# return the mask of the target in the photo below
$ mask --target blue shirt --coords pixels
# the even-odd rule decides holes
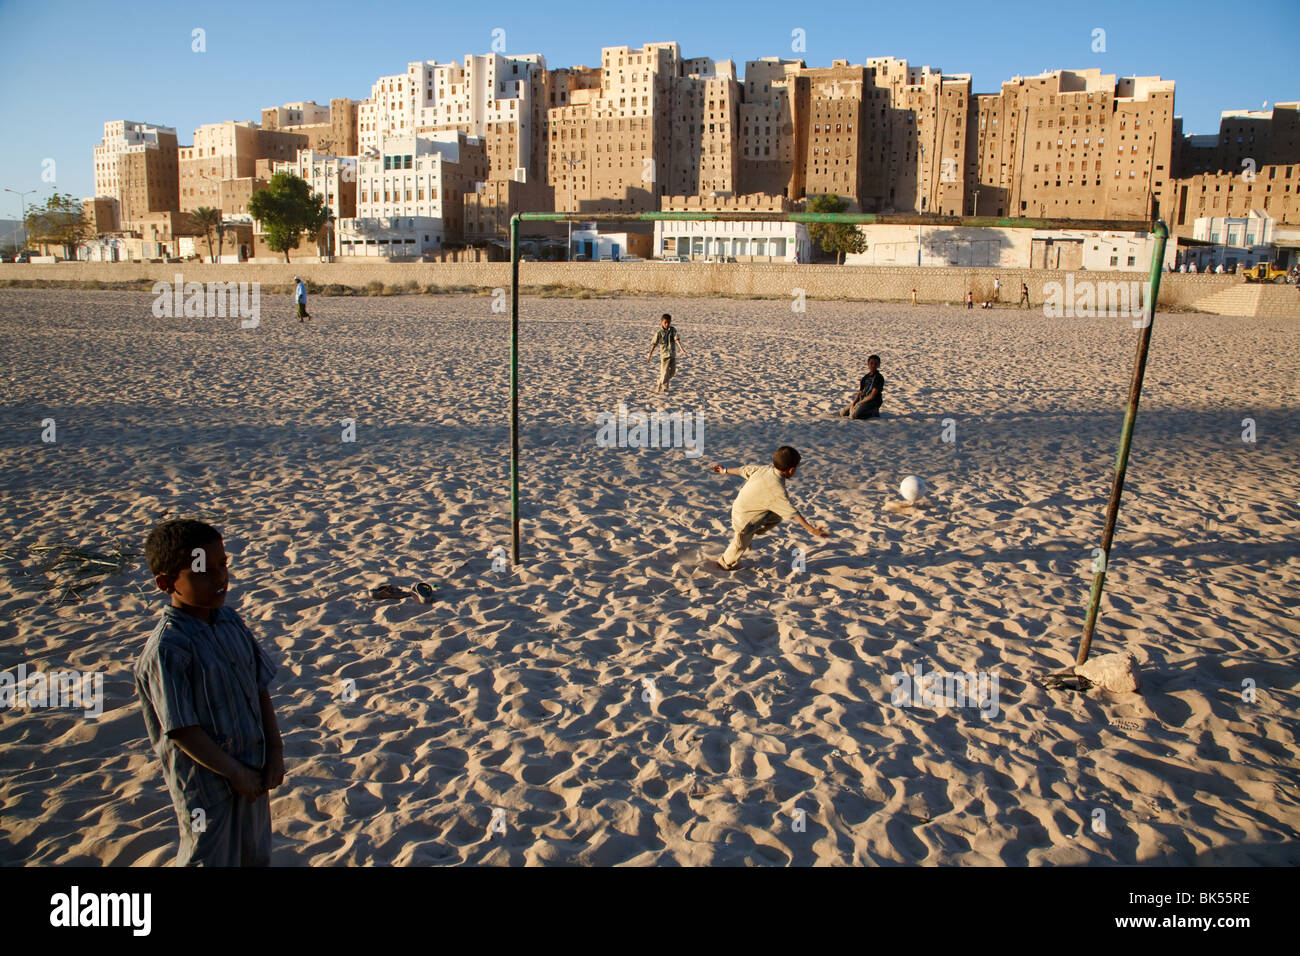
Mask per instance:
[[[299,280],[296,287],[296,302],[305,304],[306,300],[306,293],[305,284],[303,281]]]

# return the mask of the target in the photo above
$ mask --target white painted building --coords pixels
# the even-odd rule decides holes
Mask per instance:
[[[294,162],[276,163],[272,172],[290,172],[305,180],[309,185],[313,193],[323,196],[329,209],[337,224],[343,217],[341,206],[345,192],[349,192],[357,181],[358,157],[328,155],[308,149],[299,150],[297,158]],[[333,239],[333,254],[339,255],[339,235],[335,227]]]
[[[963,227],[922,227],[899,225],[868,225],[859,227],[867,243],[864,253],[845,255],[845,265],[912,266],[1015,268],[1028,268],[1031,244],[1027,230]],[[918,262],[918,240],[921,254]]]
[[[655,224],[653,253],[656,258],[683,257],[691,261],[701,261],[734,258],[738,261],[781,262],[809,262],[812,254],[806,227],[803,223],[754,221],[669,221],[657,220]]]
[[[867,242],[866,252],[845,256],[846,265],[951,267],[1021,269],[1027,268],[1148,271],[1155,237],[1125,232],[1094,232],[1059,230],[1002,229],[990,227],[962,227],[869,225],[859,227]],[[1166,263],[1174,264],[1177,244],[1171,240],[1166,247]],[[922,253],[918,263],[918,236]]]
[[[1184,262],[1196,264],[1198,271],[1214,270],[1220,263],[1226,268],[1248,268],[1260,262],[1275,262],[1276,220],[1261,211],[1252,208],[1247,217],[1203,217],[1195,219],[1193,225],[1193,239],[1209,245],[1191,247],[1184,251]]]
[[[585,229],[575,228],[572,233],[572,253],[575,260],[580,256],[592,261],[598,261],[607,258],[613,261],[618,261],[631,255],[632,241],[628,233],[602,233],[595,229]]]
[[[1050,239],[1056,242],[1081,242],[1081,268],[1086,270],[1109,271],[1130,271],[1149,274],[1156,241],[1154,234],[1123,232],[1088,232],[1061,230],[1036,230],[1031,234],[1034,240]],[[1166,245],[1164,263],[1166,267],[1172,267],[1177,262],[1177,241],[1171,236]]]
[[[337,220],[337,246],[341,256],[417,256],[440,248],[449,237],[448,219],[451,204],[460,201],[448,193],[465,172],[454,167],[461,165],[461,142],[479,145],[478,139],[465,139],[456,130],[421,136],[387,136],[382,153],[358,158],[356,217]]]
[[[493,54],[465,56],[463,63],[411,62],[406,74],[382,77],[373,86],[370,98],[358,104],[359,147],[363,153],[382,149],[385,138],[458,128],[472,136],[485,137],[489,123],[518,123],[519,165],[525,165],[531,149],[532,125],[531,77],[546,70],[545,58],[538,54],[511,56]]]
[[[76,257],[77,261],[102,262],[108,262],[129,261],[131,257],[130,253],[129,240],[117,237],[99,237],[99,238],[83,240],[76,246]]]
[[[1275,220],[1258,210],[1252,209],[1247,217],[1201,217],[1194,220],[1193,238],[1198,240],[1225,244],[1231,247],[1247,249],[1271,244],[1275,227]]]

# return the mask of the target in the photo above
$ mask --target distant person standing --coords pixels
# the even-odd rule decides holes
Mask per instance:
[[[1022,305],[1027,309],[1031,308],[1028,288],[1026,283],[1022,281],[1020,299],[1017,306]]]
[[[973,309],[973,293],[968,290],[966,302],[966,309]]]
[[[995,303],[1000,301],[1000,278],[995,277],[994,284],[994,295],[993,300]]]
[[[297,311],[300,323],[311,318],[307,311],[306,304],[306,289],[305,284],[299,275],[294,277],[296,284],[295,300],[297,305]]]
[[[916,307],[917,304],[917,291],[914,286],[911,290],[911,304]]]

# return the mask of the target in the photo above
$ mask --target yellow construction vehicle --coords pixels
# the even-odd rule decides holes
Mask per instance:
[[[1285,270],[1277,268],[1272,263],[1261,262],[1245,270],[1245,282],[1264,282],[1283,283],[1287,281],[1287,274]]]

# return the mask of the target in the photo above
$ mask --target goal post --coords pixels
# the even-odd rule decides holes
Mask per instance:
[[[724,222],[791,222],[809,224],[890,225],[1135,232],[1145,232],[1154,236],[1146,303],[1141,316],[1133,325],[1139,330],[1127,404],[1112,479],[1112,485],[1083,628],[1076,659],[1076,666],[1087,661],[1095,629],[1120,505],[1147,360],[1169,230],[1162,220],[1099,220],[852,213],[709,211],[660,212],[632,213],[520,212],[510,217],[510,323],[511,449],[510,481],[512,565],[521,564],[519,501],[519,360],[518,352],[520,225],[525,222],[607,222],[703,221]]]

